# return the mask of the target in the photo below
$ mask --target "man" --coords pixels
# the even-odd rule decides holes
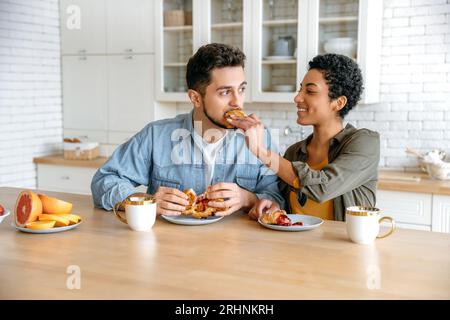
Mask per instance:
[[[105,164],[94,175],[91,186],[95,206],[110,210],[117,203],[136,193],[134,187],[141,185],[149,186],[147,192],[156,198],[158,214],[171,215],[180,215],[188,204],[188,197],[181,190],[192,188],[198,195],[206,191],[208,205],[219,209],[217,215],[228,215],[239,210],[247,211],[260,199],[269,199],[280,203],[284,202],[277,187],[277,177],[249,152],[242,132],[235,129],[227,129],[231,126],[224,116],[229,110],[242,110],[245,94],[246,83],[244,73],[245,56],[239,49],[221,44],[210,44],[202,47],[190,59],[187,66],[186,78],[188,87],[188,95],[194,107],[190,114],[183,114],[171,119],[160,120],[150,123],[127,142],[119,147]],[[269,148],[273,148],[268,130],[265,136]]]

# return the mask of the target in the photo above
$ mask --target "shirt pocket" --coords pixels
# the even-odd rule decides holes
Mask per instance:
[[[258,178],[259,166],[249,165],[248,165],[243,168],[241,168],[237,170],[236,179],[236,183],[242,188],[247,190],[253,193],[256,189]]]
[[[161,174],[155,173],[157,174],[153,174],[150,184],[150,193],[152,194],[156,193],[159,187],[163,187],[172,188],[176,189],[181,190],[182,186],[182,184],[180,180],[172,176],[170,176],[169,172],[165,172],[165,171],[166,170],[162,169]]]

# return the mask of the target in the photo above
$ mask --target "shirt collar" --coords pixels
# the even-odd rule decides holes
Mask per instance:
[[[330,140],[330,147],[332,147],[334,143],[340,144],[347,135],[356,131],[355,127],[349,123],[347,123],[347,125],[338,133]],[[307,146],[313,136],[312,132],[305,140],[301,141],[300,146],[300,150],[303,154],[307,154]]]

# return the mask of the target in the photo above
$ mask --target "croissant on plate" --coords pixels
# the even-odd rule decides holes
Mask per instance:
[[[208,206],[209,199],[206,198],[204,194],[198,195],[198,197],[193,189],[188,189],[183,192],[188,195],[188,199],[189,203],[186,207],[185,211],[182,212],[183,215],[187,215],[196,218],[200,219],[202,218],[206,218],[210,216],[214,216],[215,212],[220,211],[218,208]],[[222,202],[225,200],[223,199],[217,199],[214,201]]]
[[[264,213],[261,217],[261,222],[267,224],[284,226],[303,225],[303,223],[301,222],[292,223],[291,219],[289,218],[284,210],[279,210],[269,213]]]

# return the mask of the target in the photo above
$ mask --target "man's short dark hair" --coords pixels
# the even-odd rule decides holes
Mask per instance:
[[[309,70],[314,69],[321,71],[329,87],[329,97],[333,100],[341,96],[345,96],[347,99],[347,103],[339,112],[339,117],[344,118],[348,113],[358,102],[360,100],[363,89],[363,80],[361,71],[357,63],[347,56],[336,54],[327,54],[314,57],[309,63]]]
[[[241,66],[244,68],[245,60],[245,55],[239,48],[227,45],[225,44],[213,43],[202,46],[198,50],[188,61],[186,75],[186,80],[188,88],[197,91],[204,97],[206,87],[211,83],[211,71],[215,68],[219,68]]]

